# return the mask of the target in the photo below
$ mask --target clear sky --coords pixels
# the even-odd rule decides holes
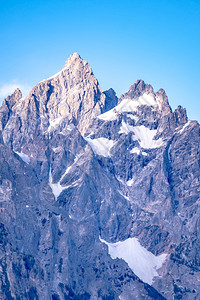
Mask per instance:
[[[139,79],[151,84],[155,89],[164,88],[169,98],[173,110],[179,105],[186,107],[190,118],[200,120],[200,0],[161,0],[157,1],[149,0],[119,0],[86,0],[82,1],[74,0],[32,0],[26,1],[20,0],[0,0],[0,100],[14,88],[18,85],[25,92],[41,80],[50,76],[59,71],[70,54],[77,52],[89,62],[103,89],[114,88],[118,96],[128,90],[129,86]]]

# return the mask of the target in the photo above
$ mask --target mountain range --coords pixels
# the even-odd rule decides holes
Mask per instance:
[[[173,112],[164,89],[155,92],[150,85],[141,80],[136,81],[127,91],[118,98],[113,89],[103,91],[94,75],[90,66],[75,52],[67,60],[63,68],[55,75],[38,83],[24,99],[19,89],[5,99],[0,109],[0,300],[21,299],[40,300],[93,299],[200,299],[200,129],[199,122],[188,120],[186,110],[180,106]]]

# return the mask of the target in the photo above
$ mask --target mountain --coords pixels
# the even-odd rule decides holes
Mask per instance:
[[[113,89],[103,92],[88,63],[75,53],[69,57],[60,72],[53,76],[40,82],[23,98],[19,89],[5,99],[0,109],[0,291],[1,299],[93,299],[200,299],[200,229],[200,127],[197,121],[189,121],[185,109],[180,106],[174,111],[170,107],[166,93],[161,89],[155,93],[152,87],[141,80],[136,81],[126,93],[117,98]]]

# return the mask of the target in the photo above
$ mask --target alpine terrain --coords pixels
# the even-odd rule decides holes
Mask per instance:
[[[95,299],[200,299],[200,125],[195,121],[189,121],[185,109],[180,106],[173,112],[169,105],[167,96],[163,88],[155,93],[152,86],[139,79],[118,99],[113,89],[103,92],[90,66],[75,53],[69,57],[61,71],[51,77],[39,82],[24,99],[19,89],[5,99],[0,109],[0,300],[23,299],[38,300]]]

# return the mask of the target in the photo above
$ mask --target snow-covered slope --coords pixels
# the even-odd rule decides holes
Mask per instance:
[[[153,255],[152,253],[140,245],[139,241],[135,238],[130,238],[123,241],[119,241],[115,243],[109,243],[104,240],[100,238],[100,241],[108,246],[108,250],[110,255],[111,255],[112,259],[120,258],[127,262],[129,266],[138,277],[145,282],[151,285],[155,276],[159,276],[157,271],[162,265],[165,261],[167,254],[162,254],[158,256]]]

